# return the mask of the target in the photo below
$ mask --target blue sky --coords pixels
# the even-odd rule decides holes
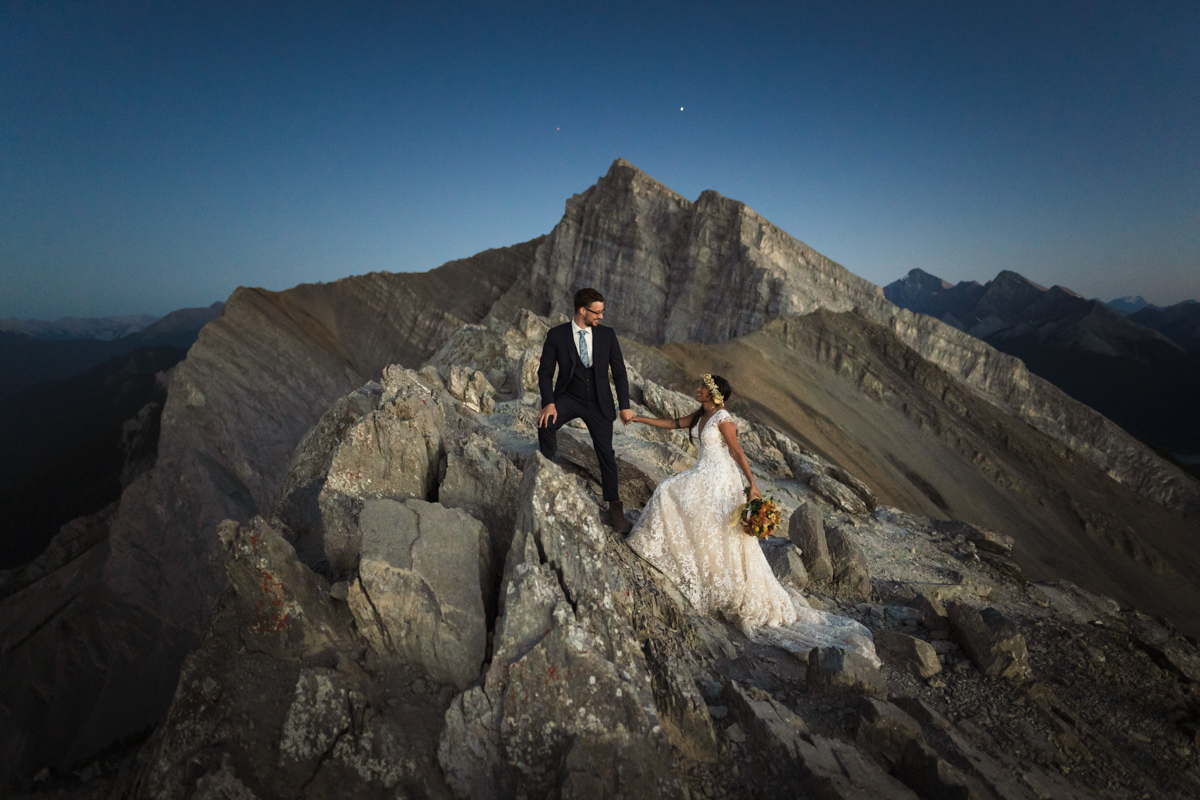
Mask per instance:
[[[710,188],[739,200],[857,274],[884,285],[916,266],[950,280],[988,279],[1004,268],[1105,299],[1135,293],[1162,304],[1200,296],[1200,3],[1089,3],[568,3],[406,4],[270,2],[3,3],[0,17],[0,318],[159,312],[221,300],[240,284],[277,289],[377,270],[415,271],[548,232],[561,217],[564,200],[592,184],[621,156],[688,197]]]

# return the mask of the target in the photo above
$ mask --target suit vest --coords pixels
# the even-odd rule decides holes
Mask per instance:
[[[598,391],[596,385],[594,369],[584,367],[581,360],[577,358],[574,362],[574,368],[571,377],[564,390],[582,402],[598,404]]]

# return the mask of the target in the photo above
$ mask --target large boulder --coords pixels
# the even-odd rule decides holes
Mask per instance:
[[[798,590],[803,590],[808,586],[809,578],[799,549],[791,540],[772,536],[760,539],[760,546],[776,578],[782,583],[791,585]]]
[[[834,573],[821,513],[814,503],[808,502],[798,507],[789,520],[788,538],[799,548],[802,560],[810,578],[816,583],[828,583],[833,577]]]
[[[360,548],[360,535],[357,518],[365,502],[372,499],[429,499],[433,497],[445,453],[443,438],[446,416],[440,398],[413,371],[394,366],[386,369],[383,378],[383,390],[378,409],[369,413],[347,430],[334,453],[318,498],[323,530],[323,545],[330,566],[342,573],[356,568]]]
[[[849,695],[864,695],[881,699],[886,698],[887,692],[886,680],[879,669],[866,657],[858,653],[835,647],[814,648],[809,652],[806,679],[808,692],[816,694]]]
[[[503,567],[503,560],[510,547],[516,517],[521,479],[521,470],[486,437],[475,432],[447,443],[445,474],[438,488],[438,502],[448,507],[461,509],[483,522],[488,531],[491,543],[493,577],[499,579],[495,572]]]
[[[874,633],[874,642],[877,653],[883,661],[899,671],[910,674],[922,679],[927,679],[941,671],[941,666],[934,648],[926,641],[896,631],[880,630]]]
[[[226,568],[240,615],[247,621],[239,630],[247,649],[269,653],[277,659],[297,660],[322,652],[347,636],[346,619],[339,617],[330,599],[328,586],[322,579],[301,563],[291,545],[261,517],[256,517],[247,527],[228,520],[219,525],[217,534],[227,554]]]
[[[212,623],[199,647],[186,659],[168,715],[139,755],[140,770],[126,796],[178,799],[194,798],[391,797],[399,793],[443,797],[446,791],[434,757],[436,721],[443,707],[435,697],[407,689],[412,676],[425,674],[421,668],[382,664],[353,632],[354,622],[345,604],[336,600],[324,580],[300,563],[290,545],[260,517],[245,527],[228,521],[219,528],[231,584],[214,609]]]
[[[372,382],[336,400],[311,429],[303,436],[293,452],[273,518],[274,523],[289,532],[301,560],[315,569],[328,567],[324,549],[323,523],[319,503],[319,496],[327,478],[330,467],[347,431],[366,416],[378,408],[383,390],[380,384]]]
[[[865,553],[848,528],[843,526],[831,526],[826,529],[826,536],[833,575],[832,583],[838,596],[853,599],[866,599],[873,595],[868,564]]]
[[[486,528],[466,512],[423,501],[367,500],[360,515],[361,555],[357,579],[349,586],[348,601],[359,629],[378,653],[387,654],[404,663],[421,665],[433,680],[463,688],[479,674],[487,643],[487,623],[482,592],[490,585],[490,548]]]
[[[640,600],[629,570],[636,557],[599,521],[598,507],[581,492],[575,479],[536,453],[526,465],[515,535],[505,569],[491,665],[482,684],[468,689],[450,704],[438,754],[448,784],[458,797],[544,796],[569,782],[572,793],[612,793],[632,797],[678,796],[681,786],[672,775],[672,742],[689,750],[706,740],[711,749],[713,734],[703,700],[690,682],[663,675],[660,646],[641,647],[631,622],[651,604]],[[658,685],[672,701],[656,703],[652,685]],[[659,706],[675,707],[669,726],[659,714]],[[646,655],[661,665],[653,674]]]

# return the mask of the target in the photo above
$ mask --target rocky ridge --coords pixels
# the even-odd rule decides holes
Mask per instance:
[[[1023,371],[1021,364],[944,325],[894,309],[869,285],[775,229],[743,205],[714,194],[692,205],[622,161],[595,188],[569,202],[564,221],[549,237],[456,262],[424,275],[370,275],[275,293],[240,288],[171,378],[156,466],[131,484],[99,542],[75,559],[4,601],[0,646],[3,730],[0,747],[9,777],[37,771],[42,764],[72,765],[156,722],[173,694],[183,657],[214,635],[209,619],[222,616],[229,542],[241,541],[226,528],[225,545],[213,533],[225,518],[244,526],[260,515],[334,593],[351,603],[348,560],[362,553],[360,519],[407,519],[415,543],[425,528],[418,501],[456,507],[483,523],[493,556],[487,567],[493,587],[501,584],[518,513],[515,474],[529,467],[513,454],[530,447],[533,409],[520,403],[547,319],[528,312],[551,309],[542,279],[558,286],[585,279],[607,292],[613,309],[633,309],[609,318],[642,358],[638,401],[648,408],[689,410],[690,403],[654,382],[662,358],[632,336],[666,336],[668,327],[638,328],[656,308],[674,322],[668,329],[713,343],[743,331],[735,317],[760,320],[830,306],[882,318],[918,357],[928,357],[983,396],[1109,468],[1116,479],[1142,475],[1141,492],[1186,505],[1187,493],[1170,495],[1173,478],[1149,460],[1138,473],[1141,450],[1122,451],[1127,435]],[[326,479],[324,438],[338,438],[374,413],[383,389],[358,389],[392,363],[422,370],[420,381],[432,392],[442,385],[463,407],[492,421],[486,435],[425,439],[425,464],[439,464],[437,477],[424,476],[425,495],[372,497]],[[829,458],[815,468],[769,430],[748,423],[743,435],[760,467],[796,481],[852,514],[870,505]],[[689,451],[663,434],[639,436],[622,455],[622,494],[630,508],[640,507],[657,480],[688,465]],[[684,287],[650,309],[638,305],[656,292],[633,279],[654,258],[662,262],[656,281]],[[575,461],[565,469],[586,488],[595,470],[583,445],[567,433],[562,447]],[[737,316],[701,303],[746,279]],[[382,617],[370,646],[398,664],[392,627]],[[378,586],[403,584],[411,568],[389,562],[368,580]],[[483,593],[488,631],[501,596]],[[472,336],[495,351],[476,358],[463,339]],[[844,584],[863,594],[862,570],[851,570]],[[795,555],[784,547],[775,562],[795,566]],[[408,463],[396,466],[393,476],[413,475]],[[510,476],[502,482],[486,478],[499,468]],[[683,236],[682,251],[662,242]],[[355,601],[363,614],[369,587]],[[706,216],[683,222],[698,207]],[[316,509],[320,525],[305,527]],[[574,253],[588,254],[584,271]],[[325,541],[343,543],[327,553]],[[692,275],[704,291],[691,290]]]
[[[851,476],[770,427],[742,422],[742,438],[760,480],[789,509],[788,538],[763,543],[796,556],[777,560],[780,578],[803,588],[813,604],[860,620],[873,630],[883,669],[831,650],[801,657],[746,638],[721,620],[697,616],[678,592],[601,523],[600,483],[582,452],[551,463],[532,450],[536,394],[498,400],[488,413],[432,366],[418,373],[398,366],[331,405],[293,454],[286,486],[320,488],[304,510],[285,495],[273,515],[219,526],[222,565],[230,580],[198,649],[187,658],[167,719],[134,758],[98,758],[74,776],[44,775],[34,787],[113,797],[739,797],[744,796],[1058,798],[1199,796],[1200,650],[1165,624],[1063,581],[1031,584],[1013,560],[1012,540],[969,524],[914,516],[882,504]],[[618,456],[627,474],[689,462],[686,434],[639,428],[618,440]],[[637,411],[661,414],[688,399],[636,375]],[[518,349],[523,337],[503,328],[490,329]],[[490,361],[501,374],[515,361]]]

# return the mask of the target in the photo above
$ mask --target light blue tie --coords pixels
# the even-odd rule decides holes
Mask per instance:
[[[585,331],[579,331],[579,349],[582,363],[585,368],[591,368],[591,362],[586,341]]]

